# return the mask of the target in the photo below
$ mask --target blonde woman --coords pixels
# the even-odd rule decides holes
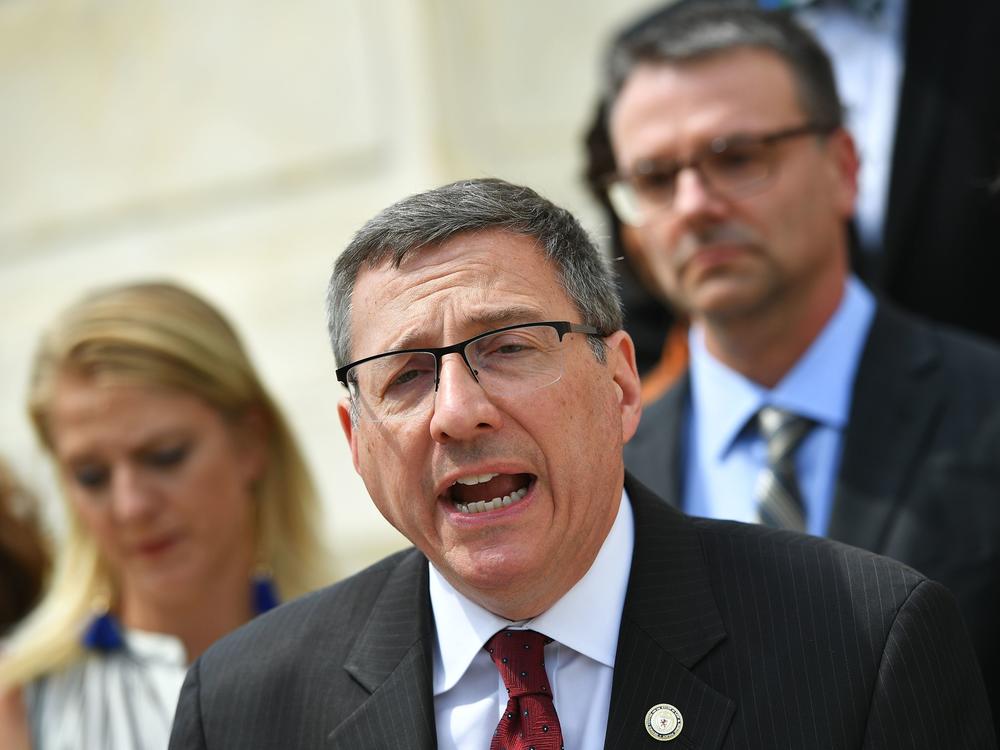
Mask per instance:
[[[176,701],[187,665],[216,639],[283,599],[293,598],[330,580],[330,567],[320,538],[317,499],[303,459],[281,414],[259,380],[233,329],[217,311],[193,294],[171,284],[149,283],[116,287],[92,294],[65,312],[43,338],[34,363],[28,407],[36,432],[56,464],[66,500],[69,532],[57,552],[51,584],[42,601],[5,646],[0,665],[0,747],[166,749]]]

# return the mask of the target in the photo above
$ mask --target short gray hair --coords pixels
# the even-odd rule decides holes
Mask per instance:
[[[606,260],[578,221],[567,211],[555,205],[529,188],[512,184],[499,179],[487,178],[460,181],[408,197],[383,210],[360,229],[336,262],[327,291],[328,330],[337,364],[341,366],[352,360],[350,324],[353,288],[362,267],[373,268],[389,261],[396,268],[411,253],[438,245],[459,234],[494,229],[535,238],[543,255],[553,264],[563,289],[582,317],[582,322],[593,326],[605,335],[623,328],[623,313],[615,281]],[[599,338],[589,337],[596,357],[603,360],[605,347]]]
[[[618,37],[609,51],[606,65],[605,100],[613,104],[634,69],[643,64],[675,64],[693,61],[742,48],[764,49],[778,55],[789,67],[794,79],[800,104],[811,123],[833,130],[843,124],[843,112],[830,59],[813,35],[796,22],[788,11],[768,11],[731,2],[727,3],[699,3],[664,10],[644,20]]]

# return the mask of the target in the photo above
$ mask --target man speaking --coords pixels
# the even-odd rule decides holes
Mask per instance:
[[[624,474],[622,448],[640,421],[639,381],[611,275],[575,218],[529,189],[490,179],[456,183],[402,200],[366,223],[336,263],[329,293],[330,330],[341,382],[348,388],[339,412],[356,467],[381,513],[415,545],[334,586],[276,609],[212,647],[190,669],[177,714],[171,748],[455,748],[540,750],[662,747],[721,748],[995,747],[981,678],[953,599],[946,589],[898,563],[826,540],[753,525],[687,518]]]

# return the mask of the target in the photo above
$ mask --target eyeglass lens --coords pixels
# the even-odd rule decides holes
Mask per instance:
[[[621,184],[624,191],[633,194],[623,196],[629,205],[625,210],[638,221],[649,208],[669,207],[673,205],[677,189],[677,181],[680,171],[689,166],[696,170],[707,188],[726,197],[736,197],[766,183],[770,176],[772,163],[769,150],[763,143],[733,145],[718,152],[710,151],[704,152],[687,164],[669,163],[650,163],[634,175],[629,182]]]
[[[773,175],[775,164],[774,145],[786,139],[831,130],[810,123],[758,136],[737,136],[717,139],[687,162],[652,160],[639,164],[630,178],[618,180],[611,184],[608,195],[620,219],[627,223],[637,225],[643,223],[650,211],[672,207],[677,189],[677,179],[682,170],[688,168],[696,170],[705,187],[726,198],[734,198],[747,195],[765,186]]]
[[[563,373],[563,356],[559,335],[554,327],[535,326],[505,330],[472,340],[465,348],[464,353],[473,375],[483,389],[492,395],[515,395],[532,391],[557,382]],[[429,408],[436,388],[437,364],[435,355],[430,352],[405,352],[381,357],[355,366],[347,376],[360,419],[382,421],[411,416]]]
[[[767,179],[770,174],[770,162],[766,148],[761,144],[749,144],[729,147],[720,152],[705,152],[690,163],[709,187],[725,194],[738,193]],[[637,174],[634,178],[634,187],[641,196],[655,197],[660,202],[672,202],[676,193],[678,175],[684,165],[673,164],[661,166],[653,165],[649,172]]]

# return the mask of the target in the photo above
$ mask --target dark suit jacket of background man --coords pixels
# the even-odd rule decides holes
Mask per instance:
[[[1000,44],[996,43],[1000,20],[1000,2],[959,3],[910,1],[903,41],[905,61],[891,165],[882,250],[877,254],[853,253],[855,265],[866,280],[904,308],[1000,340],[1000,318],[995,293],[1000,273],[1000,94]],[[657,14],[669,14],[684,6],[706,0],[683,0]],[[644,23],[652,13],[620,33],[626,36]],[[734,3],[756,5],[752,0],[729,0]]]
[[[947,586],[955,593],[981,661],[995,714],[1000,708],[1000,431],[989,427],[990,419],[1000,429],[1000,349],[938,326],[931,326],[880,302],[858,368],[827,537],[898,559]],[[626,467],[673,506],[681,507],[685,462],[682,433],[690,403],[690,382],[687,374],[658,401],[645,408],[637,433],[625,448]]]
[[[643,721],[648,708],[663,701],[679,708],[685,725],[672,748],[979,748],[996,746],[973,654],[968,645],[952,596],[941,586],[892,561],[825,540],[735,523],[689,519],[627,477],[635,518],[635,553],[621,622],[605,748],[663,748],[647,734]],[[432,682],[433,629],[426,559],[416,550],[396,554],[344,582],[269,612],[212,647],[192,667],[182,690],[171,750],[281,748],[417,750],[436,747]]]

